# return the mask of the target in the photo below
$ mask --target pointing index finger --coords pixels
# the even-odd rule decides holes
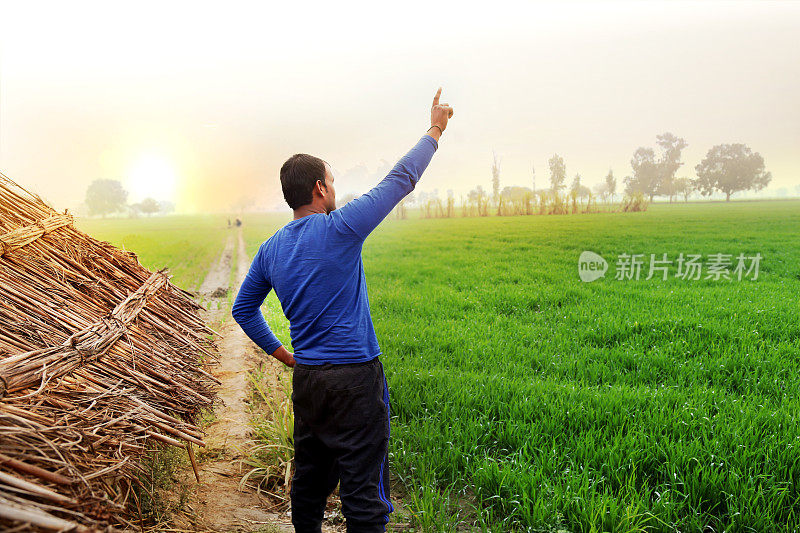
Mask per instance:
[[[435,96],[433,100],[433,106],[434,106],[438,105],[440,96],[443,88],[439,87]]]

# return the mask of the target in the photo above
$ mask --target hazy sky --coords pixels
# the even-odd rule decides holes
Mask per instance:
[[[0,9],[0,170],[63,208],[79,204],[91,179],[121,179],[135,201],[148,195],[177,202],[179,211],[223,210],[240,201],[267,207],[282,205],[277,171],[292,153],[307,152],[331,162],[337,174],[337,194],[366,191],[429,127],[429,104],[438,85],[456,112],[417,190],[463,193],[479,184],[490,190],[492,150],[501,158],[501,185],[530,185],[533,164],[539,188],[548,185],[547,158],[556,152],[565,158],[570,182],[577,171],[589,185],[599,182],[611,166],[619,179],[630,173],[630,157],[637,146],[655,146],[655,136],[668,130],[688,140],[680,175],[693,176],[693,168],[713,144],[742,141],[761,153],[774,176],[772,188],[800,185],[800,3],[700,2],[528,3],[484,2],[299,2],[217,3],[135,2],[126,9],[115,3],[3,3]]]

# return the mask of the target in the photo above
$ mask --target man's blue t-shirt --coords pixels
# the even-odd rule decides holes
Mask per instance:
[[[295,360],[302,364],[351,363],[368,361],[379,355],[380,350],[371,319],[361,252],[365,238],[391,211],[398,202],[413,190],[438,147],[437,141],[427,133],[393,168],[381,182],[367,193],[328,214],[312,214],[289,222],[261,245],[241,286],[232,309],[233,317],[251,339],[269,354],[282,345],[270,329],[261,312],[260,307],[270,290],[274,289],[289,322]]]

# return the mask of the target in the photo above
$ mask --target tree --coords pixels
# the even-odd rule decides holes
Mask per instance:
[[[579,173],[577,173],[573,181],[570,191],[570,195],[576,198],[586,199],[591,193],[591,189],[581,184],[581,177]]]
[[[531,171],[532,169],[532,191],[534,195],[536,192],[536,173],[535,168],[532,164]],[[800,184],[797,188],[799,192],[800,190]]]
[[[91,183],[87,189],[85,202],[89,210],[90,215],[100,215],[104,217],[108,214],[120,211],[125,207],[127,198],[127,193],[120,182],[116,180],[102,179],[96,179]]]
[[[562,157],[558,156],[558,154],[554,154],[548,161],[551,176],[550,179],[553,192],[557,193],[565,187],[566,169],[564,161]]]
[[[160,207],[158,203],[154,198],[148,197],[141,202],[138,206],[138,209],[143,213],[148,215],[148,216],[158,212]]]
[[[610,197],[613,203],[613,198],[616,192],[617,181],[613,174],[613,170],[609,169],[609,172],[605,178],[605,191]]]
[[[478,201],[484,198],[486,194],[482,187],[483,186],[478,185],[475,189],[471,190],[468,194],[468,199],[471,201]]]
[[[493,151],[492,179],[493,191],[493,198],[495,202],[499,200],[500,182],[500,177],[499,162],[497,156]]]
[[[682,151],[688,145],[685,140],[667,132],[656,137],[660,152],[659,158],[652,148],[639,147],[634,153],[631,163],[634,176],[625,178],[626,188],[626,194],[641,193],[648,196],[651,202],[655,195],[664,195],[669,197],[671,202],[677,192],[675,185],[675,174],[682,164],[680,160]]]
[[[576,193],[580,190],[581,184],[581,177],[579,173],[576,173],[576,174],[572,183],[570,191],[572,193],[578,194]]]
[[[661,156],[658,161],[657,166],[658,173],[656,181],[656,194],[668,196],[671,203],[673,198],[678,192],[675,185],[675,175],[677,171],[683,163],[680,161],[682,150],[688,146],[685,140],[668,132],[657,136],[657,143],[661,150]]]
[[[626,193],[630,195],[636,193],[640,193],[649,196],[651,202],[659,187],[659,167],[656,161],[655,153],[652,148],[639,147],[634,153],[631,163],[634,176],[625,178],[626,188]]]
[[[726,195],[726,201],[730,201],[731,195],[738,192],[751,189],[757,192],[766,187],[772,179],[771,172],[766,171],[763,157],[757,152],[752,152],[750,148],[744,144],[736,143],[716,145],[709,150],[705,157],[695,168],[698,177],[695,183],[696,187],[704,196],[713,194],[714,190],[718,190]]]
[[[358,197],[360,195],[350,192],[341,197],[336,199],[337,207],[341,207],[345,205],[349,202]]]
[[[517,202],[524,201],[526,197],[530,197],[532,193],[531,189],[526,187],[516,186],[508,186],[503,188],[500,194],[502,198],[513,202]]]
[[[684,177],[682,178],[678,178],[674,181],[676,193],[681,195],[684,197],[684,201],[688,202],[689,197],[694,191],[694,183],[689,179]]]
[[[430,192],[420,191],[418,195],[418,201],[421,206],[429,202],[437,200],[439,195],[439,191],[438,188]]]
[[[163,200],[158,202],[158,211],[163,214],[167,214],[171,213],[175,211],[175,206],[173,202]]]
[[[600,197],[605,201],[608,199],[609,192],[608,191],[607,185],[605,182],[601,182],[594,185],[593,189],[594,189],[596,195]]]

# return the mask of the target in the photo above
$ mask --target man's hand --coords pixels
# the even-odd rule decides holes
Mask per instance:
[[[440,104],[439,101],[442,90],[441,86],[433,99],[433,103],[431,109],[431,127],[438,126],[442,132],[446,129],[449,118],[453,117],[454,111],[447,103]]]
[[[286,366],[293,367],[295,366],[295,361],[293,355],[293,353],[288,351],[283,345],[278,348],[271,355],[286,365]]]

